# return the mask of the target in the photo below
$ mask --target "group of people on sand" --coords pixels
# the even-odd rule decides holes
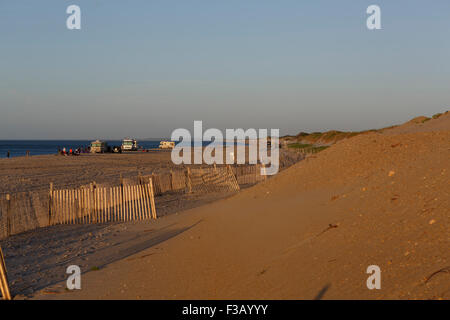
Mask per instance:
[[[68,151],[65,146],[61,150],[58,146],[58,155],[62,155],[66,156],[70,155],[71,156],[77,156],[81,154],[82,153],[89,153],[89,147],[85,148],[78,148],[74,150],[71,147]]]

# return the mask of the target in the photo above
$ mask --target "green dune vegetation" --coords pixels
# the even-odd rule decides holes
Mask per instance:
[[[296,149],[302,152],[307,153],[316,153],[324,150],[333,144],[341,140],[349,138],[361,134],[371,132],[376,130],[370,130],[358,132],[345,132],[333,130],[325,132],[318,132],[308,133],[302,132],[295,136],[285,136],[280,138],[281,144],[289,148]]]
[[[432,115],[434,116],[429,117],[423,116],[417,117],[411,120],[410,121],[410,122],[417,123],[424,123],[432,119],[437,119],[441,117],[444,114],[448,113],[448,111],[444,113],[439,113]]]
[[[311,144],[295,143],[293,143],[288,145],[289,148],[299,149],[306,153],[316,153],[321,151],[329,147],[330,146],[315,146]]]
[[[362,131],[352,131],[346,132],[334,130],[323,132],[315,132],[311,133],[301,132],[295,136],[291,135],[287,135],[280,138],[281,145],[289,148],[296,149],[304,153],[316,153],[326,149],[326,148],[339,141],[363,134],[374,132],[380,132],[398,127],[400,125],[395,125],[380,129],[374,129]],[[412,119],[403,125],[414,124],[419,125],[433,119],[437,119],[444,115],[448,114],[449,111],[441,113],[437,113],[430,117],[420,116]]]

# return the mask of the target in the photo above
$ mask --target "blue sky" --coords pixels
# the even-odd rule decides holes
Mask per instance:
[[[0,1],[0,139],[77,139],[170,136],[173,129],[182,127],[193,130],[193,120],[203,120],[205,128],[279,128],[282,134],[293,134],[303,131],[372,129],[402,122],[418,115],[429,115],[449,109],[450,43],[450,1],[350,1],[249,0],[133,1],[78,0],[66,1]],[[377,3],[382,9],[382,30],[370,31],[366,28],[366,7]],[[66,25],[66,8],[72,4],[80,5],[82,15],[82,30],[67,30]]]

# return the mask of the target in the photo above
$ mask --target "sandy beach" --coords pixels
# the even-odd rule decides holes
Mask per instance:
[[[121,176],[125,179],[134,180],[139,174],[144,175],[155,173],[167,172],[171,169],[176,170],[185,170],[185,165],[175,165],[171,160],[171,152],[166,150],[158,150],[143,153],[139,152],[119,154],[86,154],[79,156],[68,156],[44,155],[6,159],[0,159],[0,194],[30,191],[48,191],[49,185],[52,181],[55,188],[69,188],[88,184],[94,181],[98,184],[107,185],[118,185]],[[280,171],[303,158],[303,156],[294,151],[281,149],[280,154]],[[200,165],[193,165],[189,167],[197,167]]]
[[[121,173],[124,178],[133,178],[137,176],[140,171],[143,174],[149,174],[152,172],[157,172],[174,167],[170,157],[170,152],[164,151],[155,151],[157,152],[126,154],[86,154],[79,156],[67,156],[45,155],[26,157],[19,157],[8,159],[0,159],[0,193],[30,191],[48,190],[50,182],[54,182],[55,188],[63,188],[80,186],[95,181],[100,184],[118,184]]]
[[[356,1],[143,1],[135,2],[98,0],[71,2],[3,1],[0,10],[1,49],[0,96],[0,304],[12,307],[12,313],[31,310],[16,305],[41,305],[45,308],[62,299],[119,305],[122,300],[145,300],[138,303],[145,314],[162,314],[169,319],[226,318],[289,319],[311,309],[312,313],[336,318],[340,312],[347,317],[357,303],[381,317],[393,313],[382,306],[397,307],[402,317],[426,306],[409,300],[432,300],[434,313],[450,299],[450,96],[447,82],[450,74],[450,42],[445,40],[450,29],[450,1],[380,1],[376,3]],[[93,310],[103,317],[116,306]]]
[[[99,266],[103,266],[146,248],[144,243],[148,240],[153,243],[154,221],[145,221],[138,223],[112,223],[108,224],[60,226],[41,228],[12,236],[0,242],[1,246],[7,257],[12,290],[19,297],[30,297],[36,291],[65,279],[64,268],[65,263],[71,261],[86,270]],[[100,186],[118,185],[122,176],[124,182],[135,183],[138,174],[147,175],[154,173],[166,174],[170,169],[183,170],[187,167],[172,164],[169,151],[162,150],[145,153],[103,154],[91,154],[79,156],[65,156],[49,155],[0,159],[0,177],[1,185],[0,194],[28,191],[36,192],[44,199],[47,195],[50,182],[57,188],[73,188],[88,184],[94,181]],[[155,198],[158,217],[174,214],[232,196],[233,192],[194,192],[188,195],[182,190],[178,192],[167,192]],[[281,171],[304,157],[296,152],[284,149],[281,153]],[[116,249],[122,252],[118,256]],[[249,186],[241,185],[243,189]],[[188,167],[200,167],[196,165]]]
[[[172,213],[155,221],[98,225],[57,226],[16,235],[1,242],[11,274],[11,287],[17,298],[60,299],[450,299],[449,257],[450,203],[450,117],[446,115],[420,124],[410,122],[398,127],[342,140],[329,148],[290,167],[267,181],[233,195],[220,194],[184,200],[192,206],[172,208]],[[65,267],[77,263],[82,269],[82,290],[65,290]],[[166,159],[144,160],[146,155],[137,155],[120,167],[124,174],[148,169],[144,161],[154,161],[157,166],[171,165]],[[99,167],[112,179],[119,177],[110,156],[88,159],[97,165],[85,167],[93,176]],[[382,290],[368,290],[366,284],[368,265],[378,265],[382,271]],[[60,168],[76,168],[74,162],[86,160],[77,158],[60,160],[49,156],[45,160],[64,161]],[[13,184],[2,162],[2,179]],[[52,165],[42,176],[57,168]],[[23,165],[30,158],[17,161]],[[183,199],[178,196],[175,201],[182,203]]]

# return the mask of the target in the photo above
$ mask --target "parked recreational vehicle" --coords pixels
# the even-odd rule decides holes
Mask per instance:
[[[108,147],[107,148],[107,143],[103,141],[97,140],[92,142],[91,141],[90,152],[93,153],[103,153],[107,151]]]
[[[175,146],[175,142],[171,141],[161,141],[159,147],[159,148],[164,149],[173,149]]]
[[[121,148],[123,152],[124,151],[137,151],[138,149],[137,141],[135,139],[125,138],[127,139],[123,139]]]

